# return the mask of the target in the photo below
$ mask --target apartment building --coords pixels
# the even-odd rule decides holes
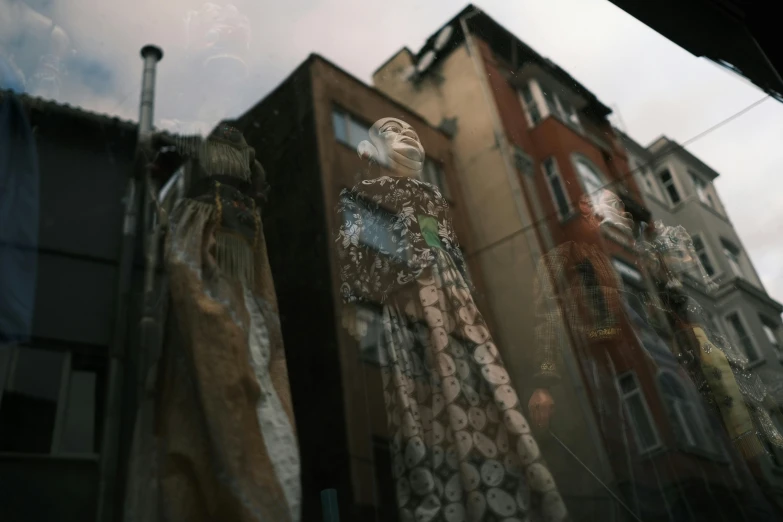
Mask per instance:
[[[630,162],[621,138],[606,119],[611,112],[592,92],[547,58],[543,57],[483,12],[470,5],[433,33],[418,52],[403,48],[377,69],[372,77],[377,88],[422,114],[432,124],[454,128],[453,153],[466,204],[473,249],[465,253],[483,269],[487,301],[498,326],[494,336],[525,402],[528,396],[537,321],[533,304],[533,286],[540,257],[563,243],[580,241],[579,198],[605,187],[617,195],[638,226],[652,219],[636,179],[627,175]],[[618,520],[623,516],[605,485],[618,489],[637,515],[646,520],[673,520],[696,505],[707,514],[729,497],[715,492],[734,492],[738,487],[733,458],[725,451],[725,440],[707,442],[712,425],[669,350],[648,347],[639,339],[628,339],[626,365],[618,370],[623,406],[633,430],[633,449],[627,460],[638,471],[617,463],[617,443],[598,429],[599,399],[579,369],[583,359],[573,348],[566,356],[569,376],[553,391],[558,410],[568,414],[555,417],[552,431],[559,439],[542,435],[541,440],[560,488],[575,513],[585,519]],[[651,283],[629,236],[612,227],[603,228],[602,247],[617,275],[631,292],[649,290]],[[677,413],[680,399],[688,403],[689,416]]]
[[[771,422],[783,429],[783,418],[778,410],[783,402],[783,332],[781,326],[782,305],[767,293],[750,257],[733,225],[714,183],[719,174],[676,142],[664,136],[659,137],[645,148],[627,135],[621,134],[627,148],[631,171],[642,191],[643,198],[653,217],[667,225],[682,225],[692,237],[694,249],[704,270],[704,279],[686,277],[684,281],[687,294],[700,303],[710,316],[710,327],[727,338],[739,357],[745,359],[745,368],[763,383],[777,407],[769,411]],[[776,447],[768,446],[771,456],[767,477],[782,494],[780,481],[783,476],[783,455]]]

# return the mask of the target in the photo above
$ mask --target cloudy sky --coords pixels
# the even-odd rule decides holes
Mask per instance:
[[[663,133],[681,143],[759,99],[764,93],[743,79],[706,60],[694,57],[605,0],[518,0],[485,0],[475,3],[544,56],[556,62],[621,115],[613,121],[644,145]],[[29,4],[64,28],[77,52],[69,60],[69,71],[59,99],[92,110],[136,119],[141,68],[138,52],[142,44],[155,43],[166,52],[159,68],[157,118],[188,120],[207,97],[197,87],[207,81],[187,57],[185,21],[187,11],[199,9],[203,2],[184,0],[137,0],[130,2],[87,0],[29,0]],[[373,69],[404,45],[416,51],[429,35],[466,5],[464,1],[291,0],[272,2],[237,0],[233,3],[249,18],[253,41],[246,58],[251,77],[230,91],[227,110],[237,114],[261,98],[312,52],[318,52],[368,83]],[[783,146],[783,104],[769,100],[687,148],[721,174],[716,186],[770,294],[783,301],[783,213],[781,209]],[[7,48],[34,37],[35,29],[28,29],[26,38],[0,40]],[[0,6],[9,5],[10,0],[0,0]]]

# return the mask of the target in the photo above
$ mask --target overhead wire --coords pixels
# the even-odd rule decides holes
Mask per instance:
[[[769,94],[761,98],[710,127],[690,138],[682,143],[674,143],[657,154],[653,154],[651,158],[646,162],[632,169],[591,192],[586,195],[593,195],[626,179],[635,173],[640,172],[661,159],[678,151],[685,150],[685,147],[711,133],[751,110],[765,101],[772,98]],[[557,216],[556,212],[552,212],[536,220],[530,224],[522,227],[484,246],[466,254],[465,258],[471,258],[504,243],[513,238],[528,231]]]

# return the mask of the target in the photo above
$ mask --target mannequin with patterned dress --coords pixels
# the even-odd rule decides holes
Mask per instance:
[[[348,307],[363,303],[382,307],[383,322],[380,357],[400,521],[501,522],[532,520],[560,521],[569,519],[566,508],[521,410],[520,402],[486,324],[474,303],[463,259],[449,216],[448,205],[437,188],[419,180],[425,153],[414,130],[406,123],[390,117],[377,121],[370,130],[371,143],[362,142],[359,151],[389,166],[394,174],[367,180],[341,193],[337,214],[342,224],[337,238],[342,296]]]

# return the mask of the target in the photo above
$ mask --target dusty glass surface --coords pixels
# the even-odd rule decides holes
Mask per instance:
[[[549,2],[282,2],[99,2],[95,0],[0,0],[0,485],[0,518],[17,521],[64,520],[114,521],[535,522],[543,521],[744,522],[783,520],[783,286],[779,165],[783,159],[783,66],[774,14],[765,2],[557,0]]]

